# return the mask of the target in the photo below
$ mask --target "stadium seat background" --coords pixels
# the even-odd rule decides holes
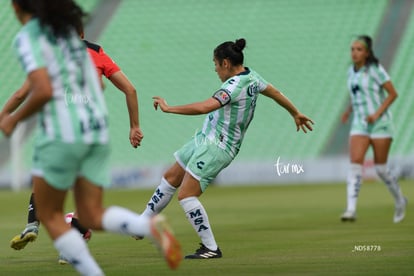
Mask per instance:
[[[190,117],[153,112],[151,96],[156,95],[164,96],[170,104],[181,104],[207,99],[220,85],[212,60],[212,51],[219,43],[241,37],[246,38],[247,43],[245,64],[258,71],[265,78],[283,91],[298,107],[315,121],[315,131],[305,135],[297,132],[290,115],[270,100],[262,96],[258,101],[255,117],[249,129],[237,160],[274,160],[279,156],[287,158],[315,158],[319,156],[330,134],[338,122],[348,96],[346,86],[346,74],[349,64],[349,44],[356,34],[364,33],[375,35],[387,1],[299,1],[230,1],[215,0],[207,1],[185,0],[163,1],[125,1],[121,5],[103,34],[100,41],[107,51],[117,62],[136,85],[139,93],[142,126],[145,136],[142,148],[135,151],[129,149],[127,138],[128,122],[123,98],[109,86],[105,92],[112,116],[111,123],[114,148],[113,161],[133,160],[139,164],[147,164],[172,161],[171,154],[190,138],[202,124],[204,116]]]
[[[413,52],[414,38],[414,11],[413,11],[404,35],[399,47],[390,72],[391,77],[399,95],[392,107],[393,116],[396,127],[396,133],[393,146],[391,152],[392,155],[403,156],[413,155],[414,151],[414,128],[413,124],[414,114],[413,108],[414,100],[414,56]]]
[[[210,97],[222,84],[214,71],[211,51],[222,42],[242,37],[248,41],[245,51],[245,65],[254,69],[291,99],[297,107],[315,121],[315,131],[307,134],[297,133],[293,121],[288,113],[269,99],[263,96],[259,98],[254,119],[247,133],[238,161],[257,161],[274,160],[279,156],[286,158],[310,159],[320,157],[328,138],[339,122],[340,115],[347,102],[346,73],[350,64],[349,51],[350,43],[355,36],[362,33],[375,36],[387,4],[387,0],[346,0],[336,1],[324,0],[304,1],[298,0],[258,1],[206,0],[202,1],[192,0],[123,0],[97,41],[118,64],[136,86],[139,97],[141,126],[145,136],[142,147],[138,149],[131,149],[128,139],[129,122],[124,96],[106,80],[105,94],[110,112],[110,127],[113,150],[111,163],[115,166],[170,164],[173,160],[172,153],[188,140],[202,125],[205,116],[185,116],[165,114],[153,110],[151,97],[155,95],[164,96],[171,105],[200,101]],[[398,118],[396,142],[393,147],[393,154],[403,154],[412,149],[412,128],[404,127],[412,117],[412,110],[406,107],[408,101],[413,101],[410,90],[413,85],[411,74],[414,64],[410,50],[414,37],[414,23],[412,18],[390,73],[401,96],[393,108],[394,118]],[[0,42],[0,55],[6,66],[0,77],[0,104],[3,105],[8,96],[22,83],[24,76],[10,46],[19,25],[11,12],[11,8],[0,9],[0,16],[3,20],[0,28],[3,38]],[[99,0],[78,1],[90,12]],[[27,167],[31,162],[31,138],[25,147]]]

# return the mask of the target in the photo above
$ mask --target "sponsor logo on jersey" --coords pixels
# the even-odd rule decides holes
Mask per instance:
[[[229,100],[229,96],[226,92],[222,91],[219,92],[219,96],[223,101],[227,101]]]
[[[230,97],[227,91],[221,90],[220,90],[216,92],[215,97],[218,101],[219,100],[222,105],[223,105],[227,104],[230,100]]]

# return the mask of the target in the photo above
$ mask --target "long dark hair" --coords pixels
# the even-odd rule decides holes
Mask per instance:
[[[356,40],[359,41],[361,41],[365,46],[369,54],[366,60],[366,63],[367,67],[373,64],[377,66],[378,66],[379,62],[379,60],[375,55],[373,49],[373,44],[372,39],[370,36],[366,35],[359,35]]]
[[[22,10],[29,13],[38,18],[42,26],[49,26],[56,37],[65,37],[69,35],[72,29],[77,27],[82,20],[82,18],[87,14],[72,0],[11,0],[15,3],[19,5]]]
[[[244,60],[243,49],[244,49],[246,45],[246,40],[243,38],[239,38],[241,39],[237,39],[235,42],[229,41],[225,42],[216,47],[214,51],[214,56],[218,61],[221,66],[223,59],[228,59],[232,64],[233,65],[242,65]]]

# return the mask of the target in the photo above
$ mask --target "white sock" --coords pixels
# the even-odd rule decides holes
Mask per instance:
[[[381,164],[383,165],[375,165],[375,168],[378,175],[383,181],[386,185],[390,192],[393,196],[396,204],[400,204],[404,203],[404,198],[399,185],[398,186],[397,179],[393,177],[388,169],[386,164]]]
[[[94,275],[92,276],[104,275],[103,271],[100,268],[90,253],[86,243],[77,230],[71,229],[66,232],[55,240],[54,243],[55,248],[66,258],[67,258],[77,271],[82,275]]]
[[[189,197],[179,201],[185,213],[187,218],[201,239],[203,244],[208,248],[215,251],[218,247],[211,229],[206,211],[197,197]]]
[[[112,206],[107,208],[103,215],[102,222],[103,229],[110,232],[127,235],[134,236],[139,236],[144,237],[150,235],[150,218],[146,216],[139,215],[131,211],[121,207],[116,206]]]
[[[350,166],[348,175],[347,184],[347,211],[354,212],[356,211],[356,206],[360,188],[362,181],[362,165],[354,163],[353,162]]]
[[[148,203],[146,208],[142,214],[143,215],[149,216],[153,216],[160,213],[169,203],[171,200],[176,190],[177,189],[170,184],[169,184],[167,180],[163,177],[162,177],[160,185],[157,187],[154,193]]]

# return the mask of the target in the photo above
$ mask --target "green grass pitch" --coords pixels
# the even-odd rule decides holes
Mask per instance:
[[[223,252],[223,258],[212,260],[184,260],[177,271],[170,271],[154,247],[148,240],[136,241],[132,238],[104,233],[94,233],[88,246],[107,275],[354,275],[414,275],[414,181],[402,181],[401,186],[409,201],[406,219],[401,224],[393,224],[393,201],[385,186],[378,182],[364,183],[360,195],[358,206],[358,220],[353,223],[343,223],[338,219],[345,205],[345,184],[230,187],[211,186],[201,198],[209,215],[209,219],[218,242]],[[78,275],[71,266],[57,264],[57,254],[43,227],[37,240],[18,252],[9,247],[9,240],[21,231],[26,222],[26,210],[30,191],[16,192],[1,190],[0,195],[1,221],[0,232],[0,275]],[[168,217],[182,245],[184,254],[192,253],[198,246],[198,238],[187,221],[177,201],[173,200],[164,212]],[[105,205],[118,204],[136,211],[142,211],[153,190],[113,190],[106,191]],[[73,209],[71,198],[66,203],[69,212]]]

